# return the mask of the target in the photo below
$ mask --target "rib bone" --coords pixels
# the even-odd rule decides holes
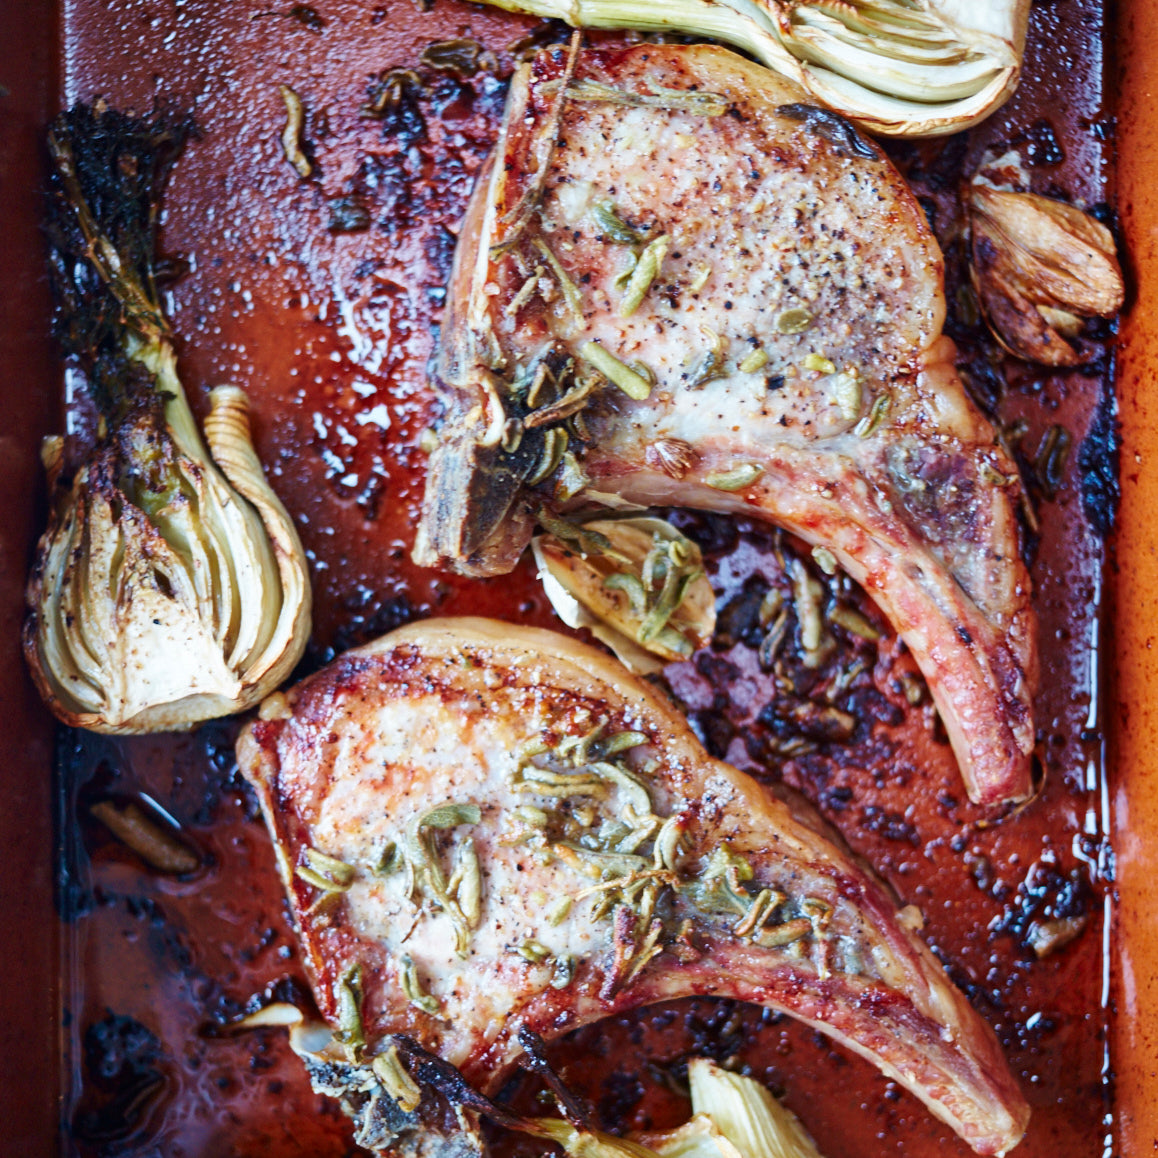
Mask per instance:
[[[953,985],[880,884],[748,776],[706,754],[669,702],[600,651],[553,633],[482,619],[445,619],[411,625],[345,655],[286,694],[271,697],[238,742],[239,764],[259,793],[294,912],[319,1009],[341,1036],[363,1075],[394,1034],[409,1034],[489,1091],[499,1088],[519,1056],[521,1026],[552,1038],[604,1016],[694,994],[736,998],[790,1013],[868,1058],[910,1090],[980,1154],[1004,1154],[1023,1134],[1029,1113],[992,1032]]]
[[[1016,469],[964,391],[944,336],[943,260],[922,212],[902,178],[878,150],[835,114],[806,105],[798,89],[720,48],[645,45],[581,53],[555,130],[564,58],[546,52],[516,73],[496,153],[479,182],[461,234],[439,365],[447,416],[432,461],[415,559],[478,576],[509,571],[529,540],[537,506],[573,499],[579,462],[592,494],[613,493],[634,503],[696,507],[765,518],[826,549],[874,597],[919,662],[946,725],[972,800],[991,805],[1028,796],[1037,661],[1028,574],[1018,552]],[[534,414],[562,397],[587,399],[580,413],[551,423]]]

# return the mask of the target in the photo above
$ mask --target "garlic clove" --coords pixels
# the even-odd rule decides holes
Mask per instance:
[[[1014,355],[1047,365],[1068,366],[1080,363],[1081,354],[1071,341],[1080,330],[1080,317],[1110,317],[1120,309],[1124,299],[1124,283],[1111,232],[1075,206],[1036,194],[997,189],[976,181],[970,188],[968,205],[971,231],[971,278],[988,325],[1000,342]]]

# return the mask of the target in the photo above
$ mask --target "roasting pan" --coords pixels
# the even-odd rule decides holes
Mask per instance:
[[[41,435],[60,429],[59,365],[45,332],[49,307],[39,226],[43,127],[55,111],[65,82],[61,32],[72,9],[42,0],[6,0],[0,50],[0,403],[0,689],[0,765],[6,786],[0,801],[0,1066],[0,1155],[35,1156],[57,1153],[63,1088],[70,1078],[62,1070],[61,942],[54,905],[55,811],[53,727],[26,678],[18,642],[24,580],[33,543],[43,521],[43,484],[37,449]],[[1111,1013],[1107,1064],[1114,1077],[1114,1099],[1104,1152],[1131,1158],[1158,1150],[1158,792],[1158,627],[1158,401],[1152,367],[1158,364],[1158,314],[1147,306],[1158,297],[1158,0],[1119,0],[1112,8],[1106,63],[1107,87],[1117,103],[1117,201],[1132,287],[1117,348],[1122,498],[1107,569],[1108,614],[1103,621],[1102,700],[1109,750],[1108,806],[1112,816],[1115,878],[1111,926],[1107,934],[1105,992]]]

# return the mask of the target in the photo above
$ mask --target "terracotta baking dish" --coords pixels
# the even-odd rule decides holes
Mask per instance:
[[[18,644],[24,580],[32,545],[43,520],[43,488],[36,448],[43,433],[59,429],[59,365],[44,332],[49,305],[38,225],[42,127],[55,111],[61,84],[60,23],[52,5],[36,0],[8,0],[0,51],[0,392],[5,420],[0,426],[0,705],[7,725],[0,733],[0,763],[7,781],[0,806],[0,844],[4,857],[0,912],[0,1153],[31,1156],[55,1154],[62,1116],[61,948],[54,905],[54,813],[59,807],[53,767],[52,728],[26,678]],[[1117,197],[1133,286],[1118,348],[1122,452],[1122,501],[1106,583],[1111,593],[1110,638],[1101,657],[1109,685],[1103,691],[1110,746],[1110,783],[1116,875],[1109,983],[1112,1016],[1108,1063],[1116,1076],[1112,1152],[1128,1158],[1158,1149],[1158,920],[1158,802],[1149,786],[1158,782],[1158,749],[1150,722],[1158,723],[1158,655],[1152,623],[1158,615],[1158,554],[1153,512],[1158,509],[1158,404],[1150,404],[1147,360],[1158,361],[1158,316],[1145,306],[1158,292],[1158,0],[1118,0],[1107,75],[1118,99]]]

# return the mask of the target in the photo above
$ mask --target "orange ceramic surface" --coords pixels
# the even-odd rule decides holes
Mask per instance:
[[[0,1157],[55,1153],[58,1122],[65,1116],[54,1100],[61,1072],[54,988],[61,969],[51,895],[53,783],[49,725],[30,693],[16,647],[22,585],[33,537],[42,521],[40,475],[34,448],[41,433],[58,427],[55,398],[61,374],[44,337],[47,303],[39,232],[40,134],[57,98],[57,63],[64,58],[48,0],[4,0],[4,34],[0,41],[0,82],[9,91],[0,102],[0,366],[0,706],[6,727],[0,733],[5,791],[0,798],[0,845],[5,857],[0,883]],[[1132,1158],[1158,1150],[1158,952],[1158,848],[1158,800],[1147,798],[1146,784],[1158,782],[1158,746],[1151,723],[1158,703],[1158,656],[1149,624],[1158,610],[1158,564],[1150,522],[1158,517],[1158,404],[1147,407],[1147,364],[1158,357],[1158,322],[1135,304],[1128,319],[1122,385],[1124,499],[1118,538],[1117,625],[1112,666],[1114,722],[1119,889],[1117,1010],[1114,1067],[1118,1074],[1123,1158]],[[1120,7],[1124,100],[1120,143],[1122,166],[1121,203],[1137,288],[1136,301],[1153,301],[1149,286],[1158,279],[1158,0],[1122,0]],[[72,58],[66,86],[86,86],[88,77],[100,78],[96,90],[148,103],[168,48],[144,17],[145,5],[71,0],[62,7],[73,16],[86,11],[111,24],[107,38],[90,33],[100,50],[84,69]],[[913,1152],[951,1152],[920,1110],[902,1101],[869,1068],[827,1051],[788,1027],[760,1026],[753,1017],[740,1030],[764,1033],[769,1051],[795,1050],[840,1074],[840,1089],[853,1117],[867,1107],[878,1115],[865,1119]],[[374,18],[388,9],[404,25],[416,18],[411,0],[377,0],[365,7],[366,37],[343,58],[325,54],[301,32],[301,54],[268,56],[269,70],[289,68],[319,84],[339,71],[350,110],[355,110],[365,75],[395,58],[398,30]],[[64,963],[65,975],[75,979],[92,963],[94,1000],[102,994],[93,980],[102,964],[108,989],[141,995],[140,1006],[190,1038],[197,1032],[190,1010],[169,997],[186,982],[131,972],[120,959],[95,952],[105,944],[89,937],[90,957]],[[217,274],[202,271],[202,283],[188,282],[179,294],[178,330],[193,338],[182,353],[204,382],[238,369],[230,363],[251,336],[237,310],[224,323],[234,345],[198,343],[206,323],[196,318],[197,284],[211,287]],[[256,1076],[254,1106],[313,1155],[346,1153],[342,1124],[327,1119],[307,1091],[259,1102]],[[230,1049],[272,1086],[274,1077],[301,1081],[300,1068],[273,1034],[260,1048],[211,1042],[200,1078],[206,1104],[219,1105],[232,1097],[218,1081],[244,1070],[221,1060]],[[256,841],[253,819],[241,815],[199,835],[224,864],[227,848],[245,847],[255,869],[246,892],[262,893],[253,880],[275,883],[269,847]],[[247,7],[234,10],[234,19],[247,21],[235,42],[224,38],[191,57],[210,79],[194,76],[190,83],[205,84],[219,103],[236,78],[238,44],[269,24],[249,25]],[[304,311],[304,303],[279,300],[262,347],[258,333],[243,363],[277,371],[288,374],[291,331]],[[296,191],[279,160],[276,139],[263,125],[277,110],[272,83],[249,92],[258,145],[269,159],[270,186],[253,192],[284,197]],[[185,770],[199,768],[205,754],[191,741],[171,738],[136,745],[142,767],[165,767],[178,785]],[[397,568],[402,549],[380,524],[376,531],[352,509],[344,516],[359,532],[368,574]],[[1056,991],[1097,986],[1098,946],[1084,946],[1082,956],[1056,959],[1041,968]],[[1057,1040],[1025,1048],[1031,1064],[1064,1072],[1071,1100],[1094,1099],[1086,1117],[1100,1114],[1097,1084],[1074,1091],[1075,1068]],[[316,489],[309,510],[326,516],[338,505],[319,480],[307,476],[311,459],[304,453],[277,468],[302,496]],[[441,0],[434,11],[439,35],[482,35],[498,20],[489,10],[471,6],[459,26],[454,6]],[[1064,1114],[1057,1114],[1051,1132],[1037,1137],[1035,1153],[1097,1153],[1095,1139],[1073,1139]],[[262,433],[269,448],[276,446],[294,411],[269,405]],[[350,612],[333,584],[318,610],[331,627]],[[955,927],[966,917],[983,930],[990,915],[986,898],[973,897],[955,917]],[[234,1146],[196,1153],[274,1153],[252,1130]],[[409,367],[417,376],[428,345],[428,331],[407,336]],[[430,581],[429,599],[453,611],[460,594],[456,585]],[[226,976],[235,959],[215,946],[206,964],[214,977]],[[159,20],[217,6],[155,4]],[[826,1096],[832,1079],[824,1075],[813,1088],[797,1087],[802,1104]],[[903,847],[881,867],[901,879],[907,856]],[[1032,977],[1017,994],[1022,1019],[1036,995]],[[415,403],[407,413],[408,438],[425,422],[425,412]],[[109,925],[108,944],[120,946],[122,931],[106,908],[101,919]],[[104,868],[128,877],[134,868],[110,855]],[[510,586],[490,587],[488,598],[510,604]],[[158,891],[161,903],[178,907],[176,886]],[[632,1026],[608,1027],[609,1040],[628,1040]],[[271,978],[280,967],[269,951],[260,963]],[[871,1132],[855,1143],[861,1154],[874,1152]],[[315,546],[345,566],[317,531]],[[346,0],[330,0],[325,12],[357,7]],[[1041,0],[1038,11],[1043,21],[1054,17],[1054,6]],[[1007,838],[997,831],[976,837],[998,846]],[[288,945],[289,935],[277,913],[277,936]],[[862,1108],[855,1092],[863,1087],[873,1099]],[[1054,591],[1065,591],[1066,575],[1053,575]],[[187,175],[185,197],[194,205],[198,198]],[[243,999],[250,991],[234,976],[235,995]],[[181,221],[171,229],[175,248],[181,246]],[[519,613],[550,618],[542,605]],[[319,344],[318,363],[331,358],[330,347]],[[306,1121],[327,1137],[306,1138]],[[394,241],[378,239],[385,262]],[[221,892],[237,892],[235,881],[221,880]],[[130,27],[125,12],[132,7],[141,20]],[[125,959],[147,971],[151,960],[131,958]],[[221,197],[217,186],[205,185],[205,196]],[[383,283],[391,304],[397,294],[388,281]],[[240,264],[247,255],[220,250]],[[243,188],[232,192],[241,206],[247,193]],[[198,231],[186,216],[186,234]],[[134,926],[125,920],[125,941]],[[320,517],[314,525],[333,528]]]
[[[1121,504],[1113,579],[1113,659],[1109,710],[1117,888],[1116,961],[1112,1056],[1122,1154],[1131,1157],[1158,1151],[1158,380],[1158,170],[1158,4],[1153,0],[1133,0],[1123,5],[1118,40],[1121,85],[1118,142],[1119,208],[1134,286],[1122,331],[1118,388],[1122,431]]]

